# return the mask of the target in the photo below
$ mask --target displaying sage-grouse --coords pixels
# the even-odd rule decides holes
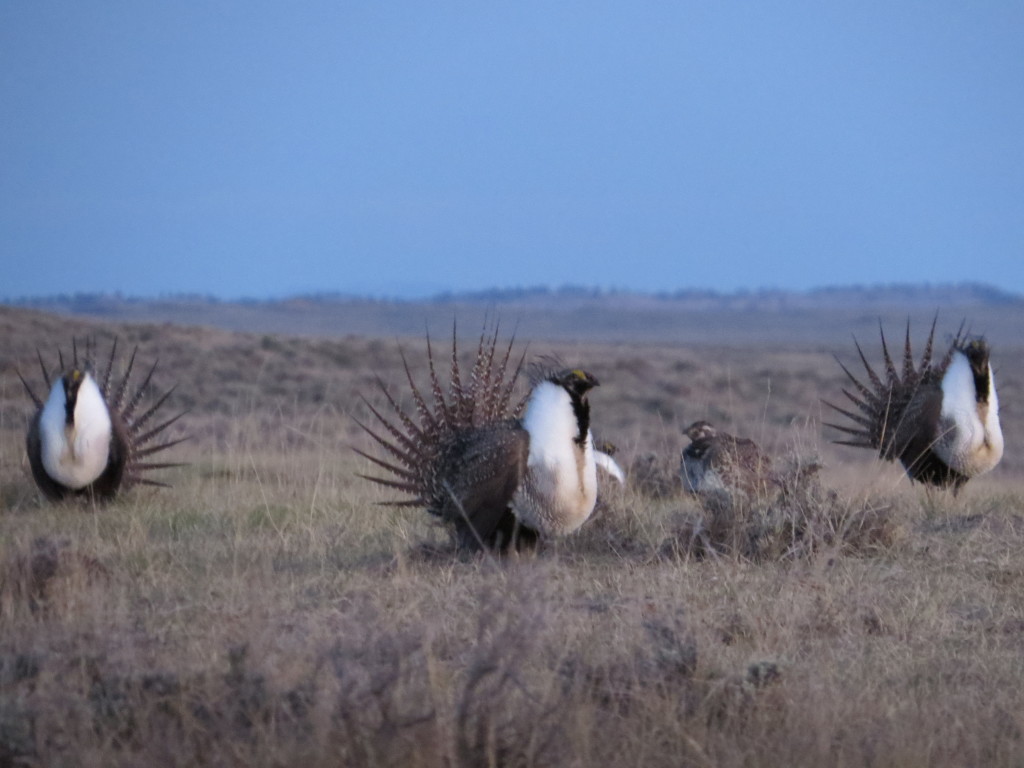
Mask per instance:
[[[899,459],[911,480],[957,490],[971,478],[994,469],[1002,457],[1004,444],[998,414],[998,399],[990,360],[990,349],[984,338],[968,336],[961,327],[943,358],[935,365],[932,361],[935,324],[934,320],[920,363],[915,367],[911,347],[908,321],[901,371],[896,370],[880,326],[884,366],[884,380],[872,369],[858,343],[854,343],[866,371],[867,382],[860,381],[837,359],[856,391],[842,390],[856,410],[847,410],[826,402],[832,408],[850,419],[853,425],[826,424],[850,436],[836,443],[876,450],[883,459]]]
[[[594,510],[597,488],[596,468],[587,392],[599,382],[584,370],[557,367],[549,361],[530,369],[531,389],[525,398],[513,403],[513,391],[525,358],[511,363],[513,340],[504,351],[498,350],[496,329],[493,335],[481,334],[471,374],[462,378],[453,331],[450,378],[446,394],[435,368],[434,356],[428,339],[429,397],[416,386],[403,354],[403,361],[416,416],[407,414],[380,380],[376,380],[393,414],[386,416],[364,399],[386,435],[358,422],[388,455],[384,460],[357,449],[360,454],[390,473],[391,477],[361,476],[410,495],[412,499],[384,502],[391,505],[423,507],[452,528],[458,547],[503,549],[539,537],[563,536],[577,530]]]
[[[27,433],[26,447],[32,474],[39,489],[51,500],[59,500],[72,495],[81,495],[103,500],[113,498],[121,488],[137,484],[161,486],[165,484],[146,477],[149,471],[179,465],[146,461],[150,457],[179,443],[184,439],[164,440],[165,430],[181,417],[180,413],[151,428],[146,428],[174,390],[169,390],[139,412],[156,368],[155,362],[138,387],[131,391],[131,378],[138,348],[133,351],[120,381],[114,381],[113,371],[117,346],[115,339],[102,373],[98,373],[94,361],[94,345],[87,342],[83,361],[79,360],[78,344],[73,342],[72,365],[65,367],[63,353],[59,353],[60,373],[53,379],[38,351],[37,356],[45,385],[50,388],[47,400],[41,400],[19,370],[18,375],[37,409]]]
[[[736,437],[719,431],[706,421],[700,420],[692,424],[683,431],[692,442],[683,449],[681,459],[681,473],[685,489],[698,494],[724,493],[730,496],[738,492],[753,496],[764,491],[769,481],[771,461],[752,440]]]

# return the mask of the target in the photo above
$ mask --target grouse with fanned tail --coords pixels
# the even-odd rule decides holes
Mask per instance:
[[[855,341],[858,354],[866,370],[867,382],[859,381],[840,360],[840,365],[853,385],[854,391],[842,390],[856,410],[847,410],[826,402],[829,407],[849,418],[853,425],[826,424],[850,436],[836,443],[877,450],[882,458],[900,461],[912,480],[957,490],[971,478],[994,469],[1002,457],[1004,444],[998,414],[998,400],[988,344],[982,337],[970,337],[961,326],[944,357],[935,365],[932,360],[935,325],[934,320],[919,364],[915,366],[911,348],[909,322],[907,326],[901,371],[897,370],[880,327],[884,366],[884,380],[869,364],[859,344]]]
[[[458,547],[503,549],[540,537],[564,535],[576,530],[591,515],[596,499],[596,464],[589,419],[587,392],[599,382],[583,370],[555,367],[549,362],[532,368],[530,393],[520,401],[513,398],[516,382],[523,368],[524,356],[512,362],[513,339],[500,351],[497,330],[481,334],[470,376],[465,380],[460,368],[454,330],[447,393],[437,373],[429,337],[426,343],[430,394],[425,395],[415,383],[404,355],[402,359],[415,414],[406,413],[381,380],[377,380],[390,412],[388,416],[364,398],[367,407],[381,427],[377,429],[357,422],[385,452],[384,459],[357,448],[357,452],[389,473],[391,477],[361,476],[412,497],[384,503],[396,506],[422,507],[451,527]]]
[[[117,344],[115,339],[103,370],[99,373],[94,360],[95,345],[87,341],[83,360],[79,360],[78,344],[73,341],[73,354],[70,366],[65,367],[63,353],[58,352],[60,373],[54,379],[38,351],[37,356],[44,383],[50,390],[45,402],[38,396],[19,370],[18,375],[36,408],[26,438],[26,449],[34,481],[46,497],[54,501],[78,494],[103,501],[113,498],[120,489],[139,484],[162,486],[166,484],[146,476],[151,471],[180,465],[175,463],[149,461],[150,457],[168,449],[187,438],[165,439],[166,430],[184,414],[179,413],[153,427],[149,425],[172,393],[173,387],[140,411],[158,364],[151,365],[140,385],[132,390],[131,378],[138,349],[134,349],[119,382],[114,374]]]

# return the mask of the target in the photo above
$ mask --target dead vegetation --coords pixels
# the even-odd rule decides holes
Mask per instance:
[[[725,555],[743,558],[756,562],[777,561],[810,556],[826,550],[839,554],[866,555],[891,549],[901,536],[901,527],[892,503],[877,497],[852,498],[824,486],[819,475],[820,465],[815,461],[792,456],[785,468],[774,473],[769,483],[752,493],[722,491],[696,494],[697,508],[680,515],[673,535],[663,544],[662,553],[677,557],[684,556],[704,557]]]
[[[374,506],[383,496],[354,476],[363,466],[347,444],[358,435],[348,416],[375,369],[386,379],[398,370],[393,342],[361,339],[305,340],[179,328],[127,327],[116,330],[130,343],[147,334],[193,407],[184,429],[196,437],[175,455],[192,463],[169,473],[173,490],[136,489],[101,510],[80,502],[46,505],[31,486],[21,440],[28,408],[10,366],[32,358],[34,347],[82,330],[52,316],[2,311],[0,319],[19,341],[4,353],[0,392],[0,766],[287,765],[532,766],[1019,765],[1024,757],[1024,561],[1024,498],[1011,441],[1006,465],[954,497],[911,488],[896,468],[832,448],[816,432],[817,397],[839,381],[826,353],[727,350],[715,361],[702,350],[561,345],[562,357],[590,361],[603,386],[593,393],[595,432],[619,446],[618,460],[632,472],[626,488],[605,482],[595,518],[576,535],[523,555],[454,557],[426,516]],[[779,456],[820,457],[821,469],[780,459],[778,481],[750,499],[694,498],[677,483],[681,425],[717,410]],[[1009,442],[1022,432],[1009,394],[1003,423]],[[1015,372],[1008,357],[999,384],[1012,392]],[[747,367],[762,374],[752,382],[738,376]],[[668,391],[665,381],[687,387],[686,395]]]

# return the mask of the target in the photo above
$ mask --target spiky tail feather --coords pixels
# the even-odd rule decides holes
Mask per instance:
[[[412,414],[402,407],[379,376],[375,381],[387,407],[377,407],[364,397],[360,397],[377,423],[376,429],[355,418],[357,423],[386,455],[382,458],[356,447],[354,451],[390,475],[385,477],[363,474],[359,476],[385,487],[399,491],[410,497],[380,502],[385,505],[404,507],[425,507],[434,514],[449,505],[449,494],[439,468],[443,449],[458,435],[467,431],[520,417],[526,398],[513,402],[514,388],[524,365],[526,351],[513,363],[514,334],[506,345],[498,345],[499,329],[497,323],[492,333],[482,329],[469,378],[464,381],[457,348],[457,329],[454,322],[447,388],[438,375],[433,346],[428,333],[427,340],[428,394],[417,386],[405,354],[401,352],[402,364],[413,406]]]
[[[934,338],[937,316],[933,320],[919,364],[915,366],[910,339],[910,322],[906,326],[901,372],[897,370],[880,323],[879,328],[882,347],[885,380],[878,374],[867,360],[858,341],[854,339],[856,349],[867,376],[867,382],[858,379],[837,356],[836,360],[851,383],[854,393],[843,387],[842,393],[854,405],[855,411],[840,407],[828,401],[823,401],[828,407],[849,419],[852,424],[824,423],[849,437],[833,443],[877,450],[884,459],[896,459],[903,448],[896,439],[907,413],[907,409],[920,387],[936,383],[950,361],[954,349],[961,345],[964,337],[964,324],[962,323],[949,350],[938,364],[933,364]]]

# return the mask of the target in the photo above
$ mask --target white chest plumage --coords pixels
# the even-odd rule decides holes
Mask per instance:
[[[941,382],[943,397],[935,449],[937,453],[948,466],[969,477],[989,471],[1001,460],[1004,446],[998,412],[998,401],[994,377],[989,366],[989,395],[987,403],[978,403],[974,378],[968,358],[958,350],[953,356]]]
[[[597,476],[592,437],[589,430],[582,445],[576,442],[579,428],[569,393],[562,387],[550,381],[542,381],[536,385],[528,401],[522,423],[530,437],[526,482],[515,504],[516,514],[527,525],[537,530],[543,535],[563,535],[574,531],[588,519],[596,503]]]
[[[62,378],[55,382],[41,413],[39,427],[43,466],[50,477],[66,487],[77,490],[95,481],[105,469],[108,461],[112,427],[109,411],[97,384],[90,374],[86,373],[78,388],[72,423],[68,425],[66,417],[66,398]]]

